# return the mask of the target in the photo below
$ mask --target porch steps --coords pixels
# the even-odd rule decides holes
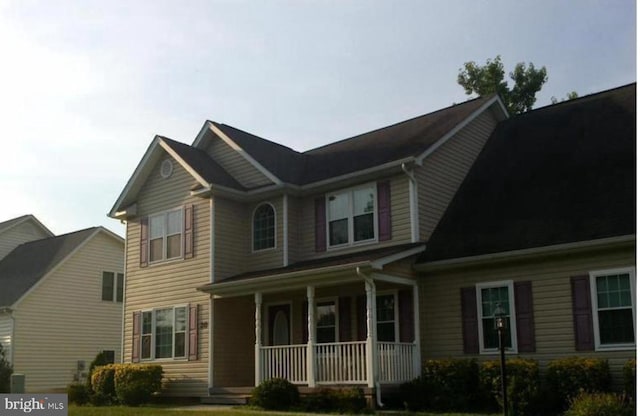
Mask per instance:
[[[201,398],[201,403],[204,404],[229,405],[247,405],[253,388],[254,387],[228,387],[224,388],[209,388],[209,396]]]

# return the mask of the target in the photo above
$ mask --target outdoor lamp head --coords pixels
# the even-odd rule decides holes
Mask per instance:
[[[494,311],[495,327],[498,329],[503,329],[505,326],[505,311],[502,307],[498,302]]]

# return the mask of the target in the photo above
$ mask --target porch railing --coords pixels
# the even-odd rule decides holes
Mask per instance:
[[[378,381],[384,383],[396,383],[410,380],[415,377],[414,372],[415,364],[414,357],[416,346],[412,343],[378,342],[377,345],[378,369]]]
[[[366,384],[368,380],[367,375],[367,364],[366,341],[357,342],[327,343],[314,345],[316,383],[321,384]],[[260,368],[261,380],[267,380],[273,378],[284,378],[295,384],[309,384],[307,365],[308,353],[307,343],[299,345],[267,346],[260,347]],[[397,383],[412,380],[415,376],[415,362],[416,346],[412,343],[378,342],[374,348],[378,375],[377,380],[382,383]]]
[[[345,342],[343,343],[324,343],[315,345],[316,361],[316,375],[318,383],[345,384],[359,384],[367,382],[366,363],[366,342]]]
[[[307,384],[307,344],[300,345],[289,345],[261,347],[262,380],[267,380],[273,378],[284,378],[295,384]]]

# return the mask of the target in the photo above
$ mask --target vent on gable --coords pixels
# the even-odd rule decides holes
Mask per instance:
[[[173,164],[171,160],[169,159],[165,159],[162,163],[160,169],[160,173],[161,177],[166,179],[170,177],[173,171]]]

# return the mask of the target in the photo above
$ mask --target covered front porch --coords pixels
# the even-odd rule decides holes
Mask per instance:
[[[213,388],[242,385],[225,367],[235,365],[236,371],[250,367],[240,356],[253,361],[253,386],[271,378],[284,378],[301,387],[318,387],[347,385],[373,388],[383,384],[396,384],[411,380],[420,375],[419,299],[417,282],[409,267],[384,268],[389,264],[420,252],[422,248],[418,246],[390,254],[385,251],[367,260],[341,263],[335,266],[307,268],[286,273],[271,274],[221,282],[201,289],[210,292],[219,317],[213,321],[214,349],[227,351],[235,332],[240,331],[244,334],[243,346],[236,344],[236,350],[230,352],[226,360],[220,352],[219,359],[213,360],[212,373],[230,373],[229,377],[213,377]],[[246,340],[252,326],[253,356],[248,358]],[[240,298],[243,305],[241,313],[231,312]],[[223,314],[234,314],[235,325],[224,320]],[[251,323],[248,312],[250,298],[253,310]]]

